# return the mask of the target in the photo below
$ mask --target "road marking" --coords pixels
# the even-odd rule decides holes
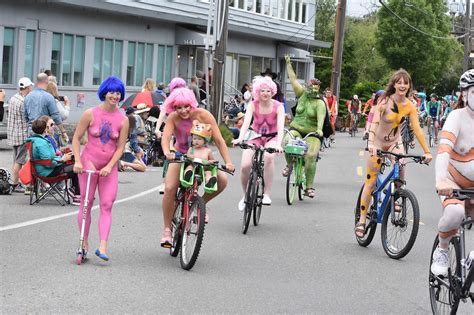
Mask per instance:
[[[359,153],[359,156],[364,156],[364,151],[361,150]]]
[[[71,212],[62,214],[43,218],[27,221],[15,224],[0,227],[0,232],[9,230],[16,229],[41,223],[50,221],[70,216],[77,215],[79,210]],[[114,204],[119,204],[131,200],[138,198],[156,191],[158,191],[158,187],[153,188],[134,195],[118,200],[116,200]],[[98,205],[92,207],[91,211],[94,210],[99,209]]]
[[[358,166],[357,169],[357,175],[359,176],[363,176],[363,170],[361,166]]]

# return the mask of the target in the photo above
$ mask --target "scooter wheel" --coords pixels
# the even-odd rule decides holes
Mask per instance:
[[[83,260],[83,258],[81,253],[79,253],[76,258],[76,261],[78,265],[82,265],[81,264]]]

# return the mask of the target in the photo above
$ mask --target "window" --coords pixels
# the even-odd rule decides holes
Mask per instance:
[[[254,1],[256,0],[247,0],[247,6],[246,10],[248,11],[252,11],[255,12],[254,9]]]
[[[286,10],[285,2],[287,1],[283,0],[278,0],[278,14],[277,16],[282,19],[285,19],[286,17],[286,13],[285,8]]]
[[[93,76],[93,85],[100,85],[103,80],[112,75],[116,76],[121,77],[122,52],[123,46],[123,42],[118,40],[106,39],[100,38],[96,38],[95,41],[94,55]]]
[[[306,23],[307,21],[307,4],[304,2],[301,4],[302,8],[301,21],[299,22],[303,23]]]
[[[173,48],[172,46],[168,46],[166,47],[165,62],[165,80],[166,82],[170,82],[171,80],[171,72],[173,61]]]
[[[255,78],[253,77],[258,76],[263,72],[264,72],[263,65],[263,58],[261,57],[252,57],[252,65],[251,67],[252,71],[251,78]]]
[[[164,73],[165,53],[165,46],[160,45],[158,46],[157,67],[157,78],[156,80],[157,84],[164,82]]]
[[[24,76],[28,77],[29,78],[33,78],[34,57],[35,47],[36,35],[36,31],[32,30],[27,30],[26,35],[25,56]]]
[[[145,78],[150,78],[152,77],[153,57],[153,46],[152,44],[148,44],[146,45],[145,58]]]
[[[52,50],[51,67],[51,71],[57,78],[59,85],[72,86],[82,86],[83,77],[85,38],[81,36],[54,33],[53,36]]]
[[[264,58],[264,64],[263,69],[267,69],[268,68],[272,69],[272,59],[268,58]]]
[[[288,6],[287,15],[284,17],[289,20],[294,20],[294,1],[296,0],[289,0],[288,2]]]
[[[272,15],[272,2],[274,1],[268,0],[263,0],[262,3],[262,13],[266,15]]]
[[[7,83],[12,83],[13,60],[14,46],[14,28],[4,28],[4,41],[3,46],[2,69],[2,79],[0,83],[6,84]]]
[[[139,43],[133,42],[129,42],[128,49],[127,76],[127,85],[137,86],[141,86],[145,80],[145,78],[150,78],[152,73],[153,53],[153,44]],[[158,50],[158,54],[161,52]],[[158,55],[158,59],[161,57]]]
[[[237,86],[239,87],[243,86],[244,83],[248,83],[251,81],[250,64],[250,57],[245,56],[241,56],[239,57],[238,66],[238,82]]]
[[[138,86],[142,85],[143,81],[143,77],[144,59],[144,48],[145,44],[143,43],[138,43],[137,48],[136,67],[136,72],[135,83],[134,85]]]
[[[128,51],[127,72],[127,85],[131,85],[130,86],[134,85],[135,69],[135,51],[136,43],[134,42],[129,42],[128,45]]]

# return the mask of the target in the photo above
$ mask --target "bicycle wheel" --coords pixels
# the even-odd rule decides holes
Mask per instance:
[[[174,257],[178,256],[181,245],[182,237],[182,213],[183,209],[182,196],[183,193],[181,189],[176,197],[175,206],[175,210],[172,221],[171,225],[172,245],[170,248],[170,256]]]
[[[189,210],[188,217],[183,230],[181,245],[180,257],[181,267],[186,270],[190,270],[194,265],[198,257],[203,240],[205,224],[205,205],[203,200],[199,195],[193,198]]]
[[[300,174],[297,182],[298,184],[298,198],[301,202],[304,198],[305,190],[305,185],[306,178],[305,180],[304,162],[303,162],[300,164],[299,171]]]
[[[246,234],[248,229],[255,201],[256,189],[256,172],[252,171],[249,178],[245,198],[245,208],[243,212],[242,231],[243,234]]]
[[[419,225],[419,208],[417,200],[415,196],[411,191],[404,189],[400,189],[395,192],[393,199],[394,198],[395,209],[391,209],[389,205],[388,205],[383,214],[381,235],[382,243],[384,250],[389,257],[395,259],[400,259],[407,255],[413,246],[417,236]],[[392,211],[394,215],[392,218]]]
[[[256,182],[256,187],[255,200],[253,210],[253,221],[255,227],[259,224],[260,217],[261,215],[263,194],[264,190],[264,183],[263,178],[259,177]]]
[[[450,263],[448,277],[438,276],[434,275],[431,271],[431,266],[433,258],[433,253],[437,247],[439,242],[438,236],[436,236],[431,253],[430,259],[429,282],[430,302],[432,311],[434,315],[447,314],[456,314],[459,303],[459,297],[456,296],[456,292],[460,289],[460,285],[459,280],[461,276],[461,266],[460,262],[461,252],[459,240],[459,237],[453,237],[450,242],[448,250],[449,261]]]
[[[356,235],[356,239],[359,245],[365,247],[369,245],[373,239],[376,231],[377,225],[377,215],[376,210],[372,207],[373,199],[372,199],[368,206],[368,210],[366,218],[365,233],[364,238],[358,238]],[[364,187],[364,185],[362,185],[357,201],[355,212],[355,224],[359,223],[360,215],[360,208],[361,198]]]
[[[289,165],[288,170],[289,168],[288,173],[286,187],[286,198],[288,205],[292,205],[293,202],[296,194],[297,184],[297,176],[296,171],[293,166],[295,162],[293,162]]]

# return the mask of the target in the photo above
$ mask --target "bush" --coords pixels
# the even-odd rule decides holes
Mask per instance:
[[[232,146],[233,135],[228,126],[223,123],[222,122],[219,126],[219,129],[225,141],[227,146],[230,147]]]

